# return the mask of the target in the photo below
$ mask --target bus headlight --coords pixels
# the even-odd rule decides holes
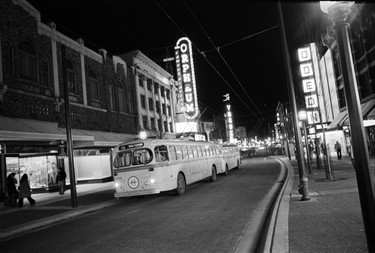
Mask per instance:
[[[122,186],[119,182],[115,182],[115,188],[122,188]]]
[[[156,181],[156,179],[152,178],[148,180],[143,184],[147,185],[151,184],[150,185],[155,183]]]

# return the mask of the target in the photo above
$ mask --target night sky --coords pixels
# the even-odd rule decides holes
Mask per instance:
[[[163,58],[174,56],[174,46],[179,38],[186,36],[193,42],[194,59],[199,106],[201,111],[210,112],[223,115],[223,95],[230,92],[234,122],[241,126],[246,126],[248,132],[256,130],[259,136],[269,133],[269,127],[276,123],[276,106],[279,101],[288,101],[288,96],[280,32],[277,2],[236,0],[107,0],[28,0],[41,14],[42,22],[55,21],[58,31],[74,39],[83,38],[86,46],[94,50],[105,48],[110,55],[125,53],[137,49],[161,66],[166,68]],[[295,60],[297,47],[318,40],[330,23],[327,17],[320,11],[319,2],[282,2],[283,11],[294,78],[298,80]],[[296,87],[296,95],[301,91],[297,82]],[[297,96],[297,105],[303,100]]]

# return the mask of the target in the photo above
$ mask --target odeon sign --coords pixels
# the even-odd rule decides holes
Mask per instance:
[[[176,65],[178,77],[178,80],[181,86],[180,91],[182,94],[183,107],[184,114],[187,119],[193,119],[197,117],[199,112],[197,101],[196,87],[194,67],[192,54],[192,50],[191,41],[187,37],[183,37],[178,40],[176,44],[175,50],[176,58]]]

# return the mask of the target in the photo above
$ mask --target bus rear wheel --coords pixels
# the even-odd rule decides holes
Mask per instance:
[[[184,194],[186,190],[186,183],[184,175],[181,173],[179,173],[177,177],[177,187],[175,191],[176,195],[180,196]]]
[[[212,173],[209,181],[211,182],[215,182],[217,178],[217,174],[215,166],[213,164],[212,169]]]

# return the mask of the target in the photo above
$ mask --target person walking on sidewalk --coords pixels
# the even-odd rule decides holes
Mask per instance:
[[[65,188],[65,183],[66,175],[65,170],[61,167],[59,167],[58,172],[56,177],[56,181],[58,185],[59,189],[59,193],[62,194],[64,194]]]
[[[26,173],[21,177],[20,182],[19,190],[20,190],[19,194],[18,207],[22,207],[23,205],[23,199],[26,198],[27,198],[30,204],[30,205],[34,205],[36,202],[31,196],[31,190],[29,182],[27,173]]]
[[[18,194],[19,194],[17,189],[16,188],[17,179],[15,177],[16,173],[12,172],[14,173],[9,174],[7,178],[6,185],[6,200],[4,204],[12,207],[16,207],[17,205]]]
[[[341,145],[337,140],[335,144],[335,149],[337,153],[338,160],[341,160],[342,155],[341,150]]]

